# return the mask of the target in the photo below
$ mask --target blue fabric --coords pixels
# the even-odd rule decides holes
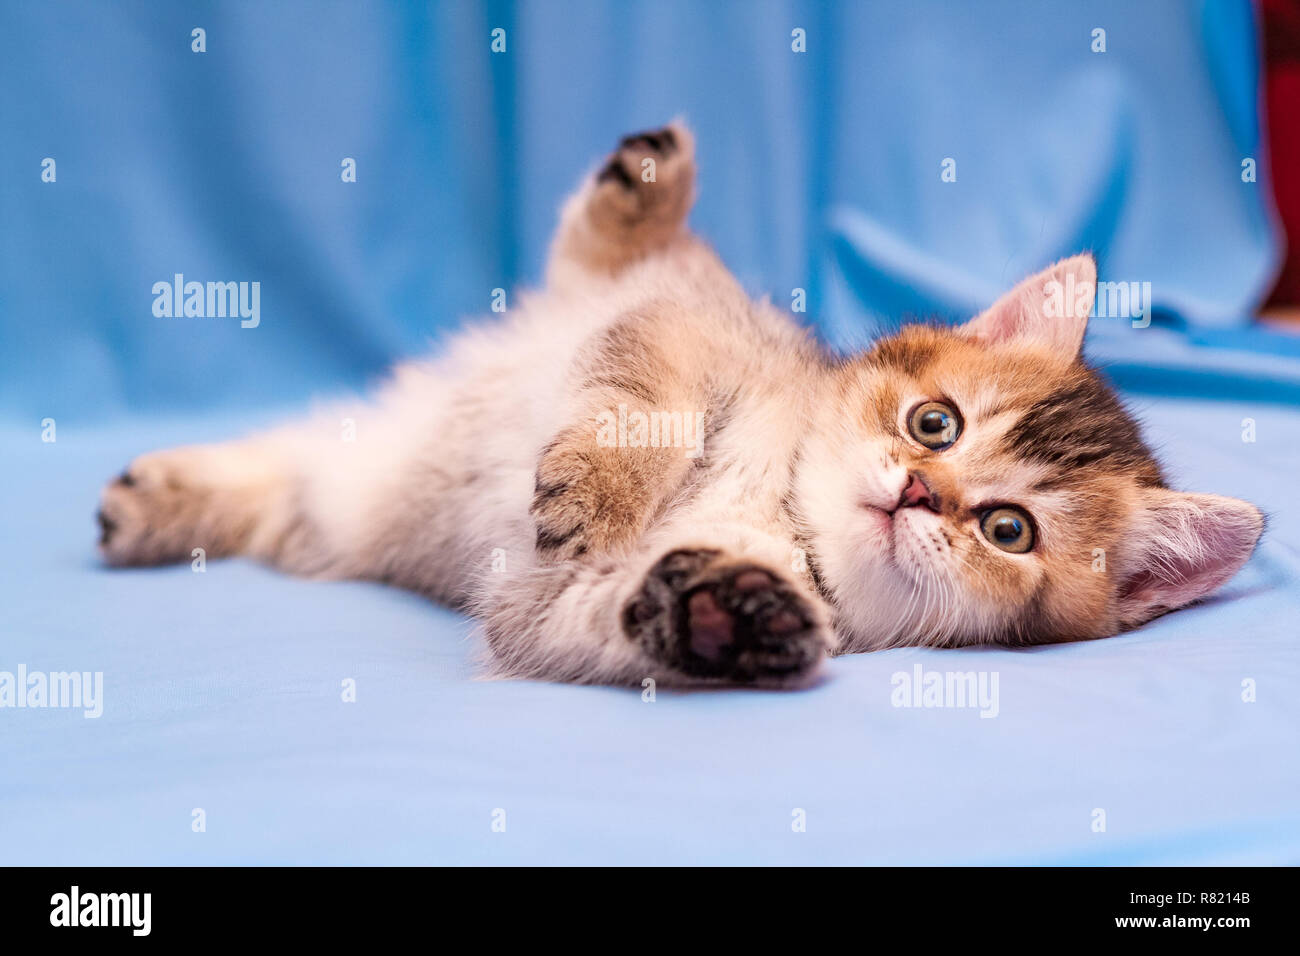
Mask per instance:
[[[0,189],[0,416],[101,418],[125,411],[264,407],[332,387],[359,385],[491,303],[493,291],[538,278],[559,202],[620,134],[683,114],[698,128],[702,196],[693,220],[750,288],[783,304],[805,288],[808,314],[835,344],[851,344],[905,315],[967,317],[1016,280],[1064,254],[1094,249],[1105,280],[1150,282],[1157,310],[1199,327],[1239,327],[1272,278],[1278,246],[1269,224],[1267,162],[1255,184],[1240,181],[1243,156],[1259,160],[1254,27],[1247,2],[877,3],[538,0],[526,3],[197,2],[181,5],[137,0],[0,4],[0,102],[4,166]],[[262,324],[252,330],[225,319],[155,318],[152,285],[180,273],[192,280],[261,282]],[[506,53],[490,53],[490,30],[506,30]],[[207,53],[191,52],[193,28],[206,29]],[[356,159],[357,182],[341,182],[342,159]],[[792,30],[805,30],[807,53],[792,52]],[[945,158],[956,160],[956,182],[940,181]],[[56,160],[56,182],[40,179],[44,158]],[[1106,53],[1091,52],[1096,28],[1106,30]]]
[[[472,657],[481,646],[467,621],[404,592],[367,584],[303,582],[239,561],[115,573],[96,567],[89,546],[96,489],[130,455],[159,444],[220,438],[255,423],[244,419],[145,421],[64,434],[43,445],[29,428],[0,430],[3,456],[0,569],[0,670],[104,672],[103,716],[86,720],[78,710],[0,710],[0,863],[544,863],[794,862],[869,863],[1300,863],[1299,694],[1300,524],[1291,505],[1300,423],[1294,407],[1186,400],[1135,398],[1181,483],[1249,497],[1271,513],[1269,534],[1253,562],[1218,598],[1120,638],[1034,650],[894,651],[836,659],[824,684],[803,693],[659,693],[652,704],[632,690],[476,680]],[[973,709],[895,709],[890,678],[919,664],[929,671],[998,672],[999,716],[985,720]],[[1241,442],[1241,418],[1256,418],[1258,442]],[[206,811],[206,833],[190,831],[195,807]],[[340,700],[346,678],[357,681],[356,703]],[[1241,701],[1245,679],[1257,682],[1257,702]],[[792,832],[794,809],[806,811],[807,832]],[[1090,829],[1097,808],[1106,810],[1106,832]],[[505,810],[506,832],[490,829],[497,808]]]
[[[1247,3],[946,4],[694,3],[160,3],[0,4],[0,542],[0,671],[103,671],[104,712],[0,708],[0,863],[273,862],[898,862],[1211,863],[1300,862],[1300,650],[1300,527],[1290,503],[1300,444],[1300,346],[1247,325],[1277,261],[1264,162],[1257,183],[1241,182],[1241,159],[1260,156],[1253,26]],[[1248,497],[1271,513],[1259,554],[1219,597],[1118,639],[1038,650],[894,651],[835,660],[823,685],[801,694],[639,692],[473,679],[480,642],[469,621],[408,594],[373,585],[300,582],[240,561],[122,573],[100,568],[90,547],[97,488],[135,454],[171,444],[222,438],[274,420],[315,392],[354,387],[488,305],[493,289],[537,279],[557,203],[617,135],[683,113],[699,132],[702,195],[693,220],[753,291],[785,304],[798,287],[828,341],[848,346],[909,315],[968,316],[1025,273],[1083,247],[1098,252],[1103,278],[1152,283],[1154,323],[1096,319],[1088,351],[1127,390],[1180,486]],[[262,322],[154,317],[152,285],[179,272],[197,280],[261,282]],[[999,715],[893,707],[891,676],[922,668],[999,674]],[[490,30],[507,29],[507,54],[489,53]],[[342,158],[357,159],[358,182],[340,182]],[[207,53],[190,52],[193,27],[207,29]],[[790,51],[793,28],[807,30],[807,54]],[[57,442],[41,442],[41,419],[56,419]],[[40,181],[43,158],[57,160],[57,182]],[[1096,27],[1106,29],[1107,52],[1090,52]],[[957,182],[939,179],[947,157],[957,159]],[[340,700],[343,680],[356,680],[356,703]],[[193,809],[206,811],[206,833],[191,831]]]

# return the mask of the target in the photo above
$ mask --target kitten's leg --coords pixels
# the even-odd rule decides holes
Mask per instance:
[[[122,474],[103,489],[98,517],[101,534],[98,548],[107,563],[115,565],[147,565],[189,560],[199,547],[207,558],[243,554],[307,571],[324,561],[312,526],[304,519],[294,467],[274,442],[252,439],[221,444],[188,446],[144,455],[132,462]]]
[[[670,458],[670,450],[600,447],[586,426],[579,425],[566,430],[544,451],[538,471],[533,503],[530,511],[536,524],[536,548],[547,561],[559,561],[613,550],[636,539],[653,512],[659,493],[673,482],[669,472],[676,471]],[[638,462],[628,462],[629,453],[634,453]]]
[[[681,340],[652,310],[618,320],[586,346],[574,366],[580,385],[572,406],[577,421],[561,430],[544,449],[538,464],[531,513],[535,522],[537,554],[546,562],[619,552],[634,544],[654,519],[688,485],[691,473],[704,459],[707,394],[698,382],[705,377],[674,353],[669,343]],[[628,421],[640,424],[638,440],[627,440]]]
[[[570,681],[639,684],[647,677],[668,685],[723,684],[787,687],[807,685],[833,646],[828,609],[797,577],[779,570],[769,555],[790,548],[779,544],[758,547],[760,558],[740,543],[743,535],[723,535],[703,545],[698,537],[661,532],[635,557],[530,568],[517,574],[494,575],[478,607],[495,665],[505,675]],[[660,542],[676,538],[683,544],[662,552]]]
[[[552,249],[547,278],[552,285],[563,285],[593,274],[612,276],[631,263],[663,249],[685,234],[684,224],[694,198],[694,146],[692,134],[680,122],[661,129],[627,136],[599,169],[566,204]]]
[[[537,470],[534,497],[530,512],[535,522],[537,555],[548,564],[590,555],[615,553],[634,543],[661,508],[677,490],[694,463],[682,448],[604,446],[598,438],[599,427],[595,414],[584,422],[566,428],[544,450]],[[613,415],[618,407],[616,396],[608,403]]]

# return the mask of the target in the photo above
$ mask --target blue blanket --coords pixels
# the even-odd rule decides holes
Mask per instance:
[[[679,3],[650,4],[50,3],[0,9],[0,90],[5,168],[0,191],[0,701],[5,674],[102,674],[101,692],[79,707],[0,707],[0,863],[1300,863],[1300,649],[1300,522],[1292,505],[1300,445],[1300,346],[1248,326],[1276,262],[1265,163],[1245,182],[1243,160],[1259,157],[1253,28],[1246,3],[953,4]],[[1136,405],[1178,486],[1246,497],[1270,512],[1270,527],[1256,557],[1218,596],[1120,638],[1030,650],[900,650],[837,659],[808,692],[657,693],[478,679],[473,623],[406,593],[370,584],[301,582],[241,561],[114,573],[96,563],[92,517],[100,484],[137,453],[171,444],[229,437],[302,407],[311,392],[350,389],[538,273],[556,204],[617,134],[679,113],[700,136],[701,198],[694,220],[754,291],[786,303],[799,288],[827,341],[847,347],[910,315],[966,316],[1048,259],[1087,247],[1099,253],[1103,278],[1150,284],[1150,315],[1099,316],[1087,345]],[[261,283],[261,321],[156,317],[152,286],[174,277]],[[898,690],[919,671],[996,674],[997,707],[917,708]],[[506,53],[490,52],[495,28],[505,29]]]

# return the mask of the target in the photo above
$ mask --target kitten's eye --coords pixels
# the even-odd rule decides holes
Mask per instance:
[[[934,450],[942,450],[951,446],[957,439],[961,431],[961,420],[955,408],[943,402],[932,401],[919,404],[910,414],[908,420],[909,431],[913,438],[927,448]]]
[[[980,524],[981,530],[987,540],[1000,549],[1012,553],[1023,553],[1032,549],[1034,542],[1034,533],[1028,514],[1019,508],[1004,506],[988,510],[982,517]]]

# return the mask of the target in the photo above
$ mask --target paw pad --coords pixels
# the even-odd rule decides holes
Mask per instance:
[[[764,685],[782,685],[811,673],[830,648],[828,632],[811,602],[779,574],[751,564],[739,564],[713,549],[671,551],[652,567],[639,592],[623,610],[623,631],[649,654],[677,671],[698,677]]]

